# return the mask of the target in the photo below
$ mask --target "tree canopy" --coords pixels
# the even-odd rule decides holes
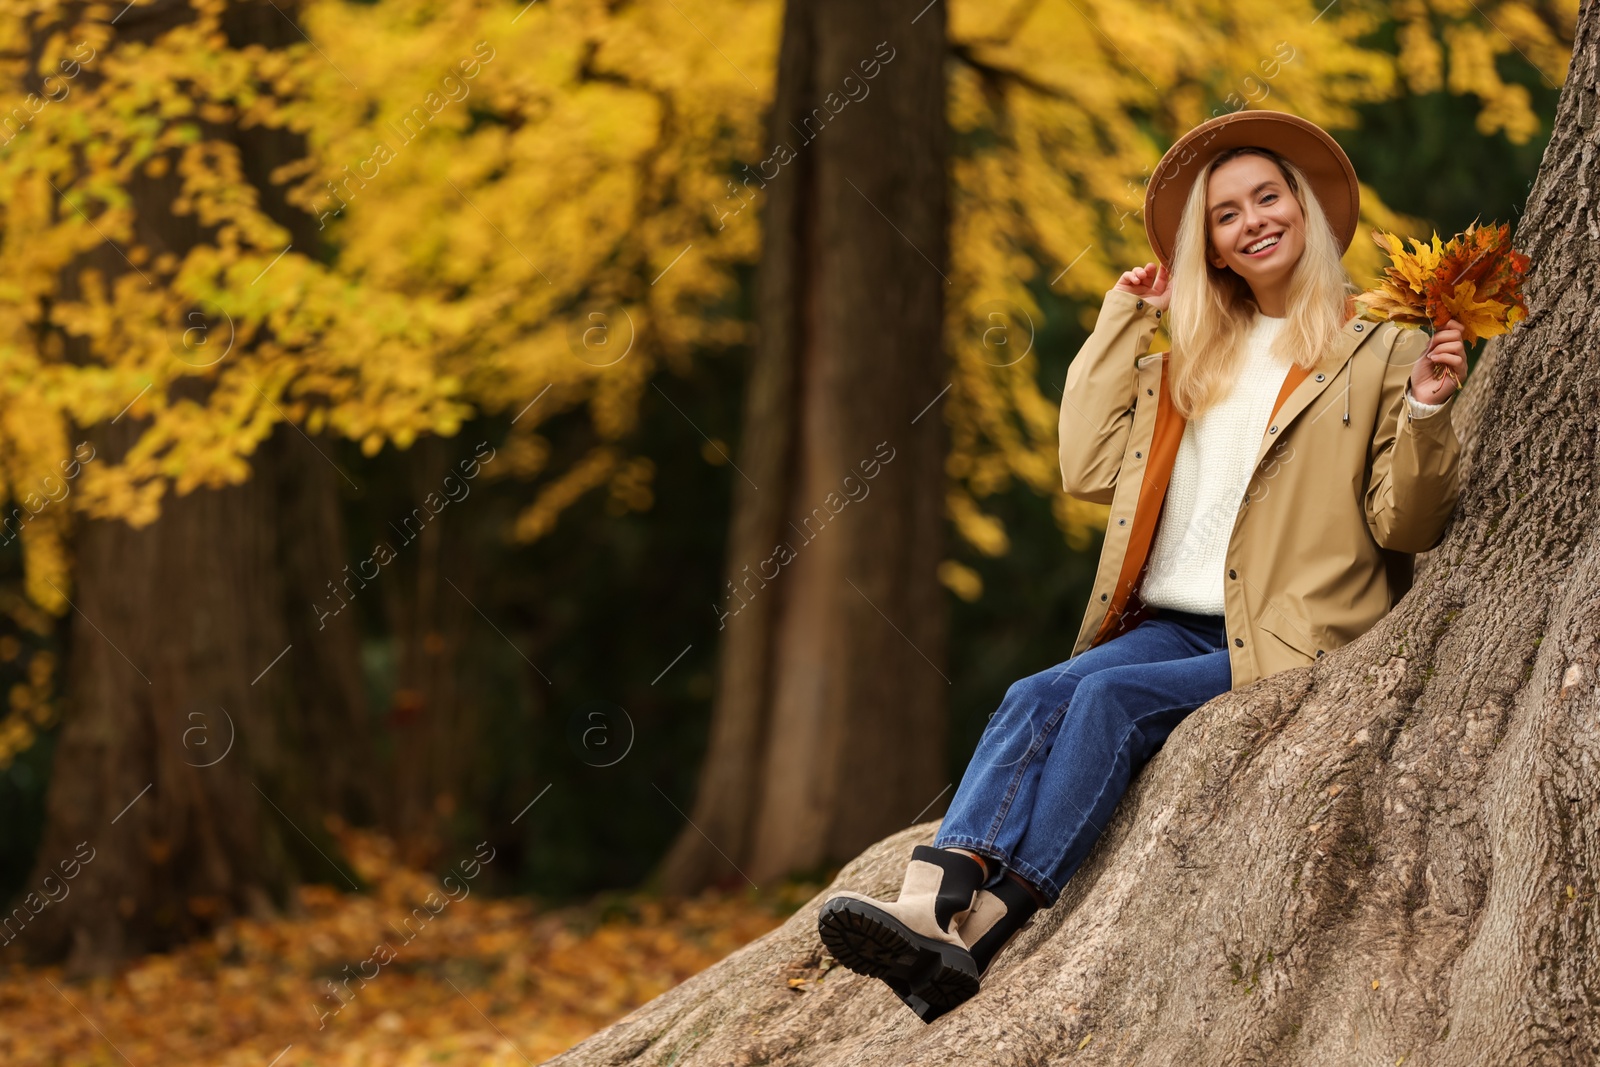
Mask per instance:
[[[872,107],[867,68],[817,90],[817,124],[785,145],[765,144],[781,6],[694,0],[658,5],[316,0],[263,13],[293,23],[299,43],[266,49],[240,28],[237,7],[215,0],[85,4],[46,0],[12,7],[1,22],[0,75],[11,105],[0,121],[0,491],[24,549],[24,586],[2,598],[16,633],[0,643],[0,658],[20,663],[71,596],[68,532],[75,513],[150,524],[167,496],[247,480],[253,453],[278,421],[359,442],[366,454],[453,432],[476,413],[511,419],[503,466],[533,488],[512,535],[536,540],[578,496],[604,488],[619,508],[649,508],[654,461],[627,444],[642,392],[660,372],[686,372],[700,354],[748,340],[738,278],[759,250],[761,189],[845,107]],[[1482,130],[1525,141],[1539,128],[1525,87],[1504,77],[1496,60],[1514,50],[1551,80],[1565,71],[1574,4],[1504,2],[1478,18],[1476,4],[1438,1],[1301,10],[1256,0],[1142,7],[1043,0],[995,5],[960,1],[950,11],[949,123],[955,133],[947,339],[955,374],[942,411],[952,431],[947,512],[963,539],[982,553],[1006,552],[1007,528],[982,503],[1014,479],[1053,499],[1061,530],[1081,548],[1104,513],[1055,492],[1056,384],[1041,371],[1042,297],[1082,307],[1084,327],[1118,272],[1147,255],[1139,216],[1143,180],[1167,142],[1208,115],[1247,106],[1287,108],[1336,130],[1355,126],[1354,106],[1404,91],[1475,94]],[[6,761],[50,719],[51,654],[42,651],[11,692],[0,755]],[[556,468],[541,423],[574,408],[586,411],[594,439],[583,458]],[[299,157],[266,176],[248,172],[241,137],[294,137]],[[193,222],[194,244],[175,252],[141,221],[152,202]],[[138,426],[134,444],[115,456],[85,445],[87,429],[125,420]],[[959,596],[979,595],[977,572],[950,559],[940,574]],[[1408,229],[1366,189],[1363,223]],[[315,220],[315,241],[297,246],[284,219],[296,209]],[[1378,250],[1356,241],[1351,270],[1373,274]],[[892,34],[878,52],[875,77],[895,77]]]

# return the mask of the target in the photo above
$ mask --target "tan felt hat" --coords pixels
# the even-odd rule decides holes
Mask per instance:
[[[1292,114],[1267,109],[1245,109],[1216,117],[1194,127],[1165,152],[1147,187],[1144,216],[1149,243],[1163,264],[1170,267],[1182,211],[1194,181],[1207,163],[1221,152],[1241,145],[1268,148],[1294,163],[1306,174],[1336,236],[1341,254],[1349,247],[1357,226],[1360,204],[1358,180],[1351,161],[1332,136],[1316,124]]]

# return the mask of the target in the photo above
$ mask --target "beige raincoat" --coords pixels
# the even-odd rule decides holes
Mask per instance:
[[[1425,332],[1350,317],[1335,348],[1313,371],[1291,366],[1260,443],[1253,477],[1234,517],[1225,562],[1225,617],[1233,688],[1302,664],[1356,639],[1387,613],[1410,586],[1412,555],[1436,546],[1457,501],[1459,445],[1451,421],[1455,392],[1440,411],[1414,418],[1405,401],[1410,372],[1429,342]],[[1146,354],[1162,313],[1138,297],[1113,289],[1106,294],[1096,327],[1068,368],[1060,421],[1060,458],[1065,491],[1079,499],[1112,506],[1093,590],[1072,655],[1076,655],[1131,629],[1153,613],[1138,594],[1185,424],[1169,398],[1168,353]]]

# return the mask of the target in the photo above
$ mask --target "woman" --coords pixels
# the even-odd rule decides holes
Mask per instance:
[[[1069,367],[1061,413],[1061,464],[1067,493],[1112,507],[1094,589],[1071,659],[1012,685],[981,738],[932,846],[915,847],[896,902],[843,891],[823,905],[818,930],[828,950],[846,967],[883,980],[926,1022],[973,996],[992,959],[1041,908],[1052,907],[1108,822],[1132,778],[1186,716],[1219,694],[1315,659],[1366,632],[1409,588],[1411,554],[1436,546],[1456,502],[1458,445],[1448,416],[1456,383],[1467,371],[1460,322],[1432,335],[1356,319],[1351,285],[1340,261],[1356,230],[1360,192],[1349,160],[1327,132],[1296,116],[1260,110],[1228,114],[1197,126],[1167,152],[1146,194],[1146,232],[1161,261],[1129,270],[1107,294],[1094,331]],[[1171,352],[1144,355],[1168,306]]]

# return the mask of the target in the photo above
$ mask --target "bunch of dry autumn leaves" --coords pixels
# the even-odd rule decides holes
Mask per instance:
[[[1412,251],[1407,252],[1400,235],[1373,231],[1372,240],[1389,254],[1391,261],[1378,285],[1356,297],[1365,317],[1410,328],[1443,329],[1452,318],[1462,324],[1463,341],[1469,346],[1481,339],[1508,332],[1529,313],[1521,290],[1531,258],[1512,249],[1509,224],[1481,226],[1475,220],[1466,230],[1443,243],[1435,232],[1430,245],[1411,238]],[[1445,368],[1435,367],[1435,378]]]

